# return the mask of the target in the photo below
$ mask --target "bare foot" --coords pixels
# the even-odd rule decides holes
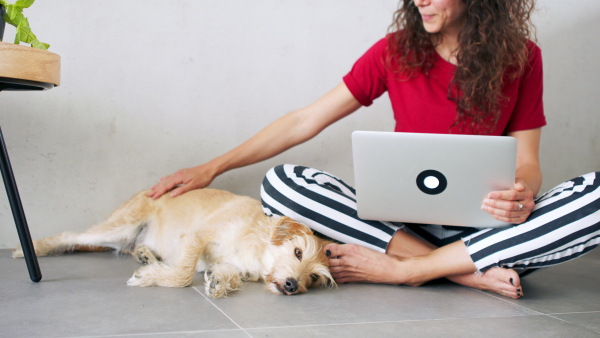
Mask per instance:
[[[351,244],[337,245],[339,244],[331,244],[325,247],[326,252],[330,257],[330,270],[334,278],[337,283],[346,283],[365,282],[387,284],[401,284],[404,282],[399,278],[398,269],[399,260],[392,256],[372,250],[359,245]]]
[[[450,276],[446,278],[459,284],[475,288],[480,290],[491,291],[510,298],[517,299],[523,297],[524,293],[520,283],[520,279],[518,274],[514,270],[496,267],[488,270],[483,275],[469,274]]]
[[[411,259],[405,260],[392,255],[381,253],[358,245],[350,244],[339,245],[331,244],[324,248],[330,257],[330,270],[337,283],[353,283],[362,282],[388,284],[400,284],[418,286],[431,279],[442,277],[445,275],[431,275],[429,279],[422,276],[427,276],[427,272],[422,270],[423,262],[407,265]],[[477,275],[472,272],[448,276],[447,279],[459,284],[482,290],[494,292],[507,297],[517,299],[523,297],[523,292],[518,274],[513,269],[497,268],[488,269],[483,275]]]

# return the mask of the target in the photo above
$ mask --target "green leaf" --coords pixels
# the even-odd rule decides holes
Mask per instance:
[[[46,43],[43,43],[36,39],[31,42],[32,47],[39,49],[46,50],[50,47],[50,45]]]
[[[9,4],[4,0],[0,0],[0,4],[4,6],[6,10],[6,14],[4,18],[6,22],[16,27],[16,30],[14,44],[20,44],[20,42],[30,43],[32,47],[47,50],[50,45],[39,41],[31,29],[27,18],[22,13],[23,9],[31,6],[35,0],[18,0],[13,4]]]
[[[15,2],[15,6],[17,6],[21,8],[28,8],[36,1],[34,0],[18,0]]]
[[[23,31],[18,28],[20,27],[17,27],[17,31],[16,29],[14,44],[18,44],[22,41],[21,38],[21,32]]]
[[[13,5],[9,5],[6,7],[7,15],[9,16],[10,22],[15,22],[16,17],[20,14],[21,15],[22,15],[22,11],[20,8],[16,7]]]

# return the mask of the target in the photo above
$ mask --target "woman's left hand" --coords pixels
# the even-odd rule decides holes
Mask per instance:
[[[492,215],[495,219],[508,223],[519,224],[525,222],[531,213],[535,205],[533,191],[526,185],[524,181],[520,179],[517,179],[513,190],[497,191],[490,193],[487,198],[483,201],[482,210],[486,211]]]

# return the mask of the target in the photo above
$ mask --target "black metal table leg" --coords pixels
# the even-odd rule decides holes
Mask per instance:
[[[1,128],[0,129],[0,141],[1,145],[0,154],[0,163],[2,175],[15,222],[20,241],[26,262],[30,277],[33,282],[39,282],[42,277],[38,262],[35,253],[29,230],[14,176],[8,155],[4,139]]]

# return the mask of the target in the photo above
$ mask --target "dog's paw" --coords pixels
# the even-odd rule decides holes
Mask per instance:
[[[219,278],[215,278],[214,274],[210,270],[206,270],[205,275],[205,293],[209,296],[216,298],[222,298],[227,297],[228,293],[227,287]]]
[[[205,293],[209,296],[215,298],[222,298],[227,297],[229,293],[237,290],[240,288],[242,280],[238,274],[232,275],[223,275],[209,268],[205,272]]]
[[[152,286],[156,285],[152,278],[150,278],[143,272],[143,268],[135,271],[132,277],[127,281],[127,285],[130,286],[134,286],[145,287]]]
[[[149,264],[157,262],[158,260],[150,249],[145,246],[137,246],[135,250],[135,255],[134,255],[138,261],[139,262],[143,264]]]
[[[12,255],[13,258],[23,258],[24,256],[23,250],[22,249],[20,245],[13,250]]]
[[[161,264],[151,264],[142,267],[134,272],[133,276],[127,281],[127,285],[145,287],[152,286],[175,287],[185,287],[191,285],[193,281],[193,269],[191,272],[185,269],[181,269],[163,265]]]

